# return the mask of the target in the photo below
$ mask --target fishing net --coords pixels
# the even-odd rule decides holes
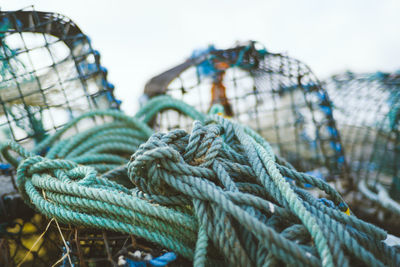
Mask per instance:
[[[354,183],[366,197],[380,206],[360,204],[353,207],[359,207],[360,212],[363,212],[362,217],[367,218],[384,227],[399,234],[398,227],[398,214],[400,214],[400,207],[398,203],[400,196],[399,164],[400,160],[400,127],[399,123],[400,117],[400,73],[366,73],[362,74],[347,72],[330,77],[326,82],[326,87],[334,105],[334,113],[338,128],[341,134],[342,141]]]
[[[212,46],[205,50],[195,51],[189,59],[165,72],[150,79],[146,85],[142,100],[161,94],[166,94],[182,100],[203,112],[217,113],[221,112],[239,122],[249,126],[261,134],[273,147],[278,154],[285,158],[300,171],[308,171],[324,179],[331,179],[344,172],[344,160],[339,136],[332,115],[331,105],[327,95],[317,79],[308,67],[299,61],[282,54],[271,53],[254,41],[225,50],[219,50]],[[161,112],[153,122],[154,127],[162,131],[178,128],[190,129],[192,122],[189,118],[175,111]]]

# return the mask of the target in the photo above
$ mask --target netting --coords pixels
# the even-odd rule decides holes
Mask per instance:
[[[230,49],[218,50],[211,46],[205,51],[195,51],[191,57],[183,63],[153,78],[146,84],[144,99],[162,94],[167,94],[182,100],[203,112],[215,112],[211,107],[219,103],[223,107],[224,113],[239,122],[248,125],[254,129],[270,142],[277,153],[284,157],[299,170],[306,171],[314,171],[314,174],[329,179],[344,171],[344,159],[339,136],[332,115],[331,105],[327,95],[317,79],[308,67],[299,61],[282,54],[270,53],[253,41],[247,44],[236,46]],[[154,121],[154,127],[163,131],[175,128],[190,128],[191,120],[177,112],[170,111],[160,114]]]
[[[11,139],[30,149],[49,135],[59,129],[72,119],[89,110],[109,108],[119,108],[119,101],[114,98],[113,91],[114,87],[107,79],[107,70],[101,66],[99,52],[93,49],[89,37],[83,34],[74,22],[60,14],[36,11],[32,8],[18,11],[0,11],[0,134],[2,140]],[[21,263],[24,266],[50,266],[60,259],[68,248],[74,263],[79,263],[82,267],[94,262],[103,266],[116,264],[118,260],[117,255],[121,250],[138,249],[132,246],[132,237],[111,232],[104,232],[92,229],[78,229],[63,225],[56,227],[55,221],[51,222],[25,205],[16,190],[13,171],[8,164],[1,163],[0,190],[0,266],[13,266]],[[105,121],[100,117],[84,121],[69,130],[71,135]]]
[[[26,220],[19,214],[19,218],[14,221],[7,230],[7,234],[0,239],[0,262],[1,266],[14,266],[21,264],[20,266],[49,266],[62,264],[64,266],[116,266],[120,263],[129,259],[136,262],[144,260],[147,255],[151,255],[152,259],[168,252],[161,247],[142,238],[138,238],[132,235],[122,234],[111,231],[100,230],[87,227],[73,227],[66,225],[56,223],[55,220],[49,220],[39,214],[35,214],[34,217]],[[188,265],[188,260],[180,259],[175,262],[176,266],[183,266]],[[33,211],[25,208],[25,211],[32,215]],[[17,238],[20,242],[15,242]]]
[[[0,128],[3,135],[19,142],[32,139],[38,142],[44,138],[46,132],[53,132],[70,120],[88,109],[114,107],[118,107],[118,102],[113,95],[113,85],[107,82],[107,70],[101,66],[99,52],[92,48],[90,41],[71,20],[59,14],[31,11],[17,11],[15,12],[1,12],[0,17],[1,24],[0,53],[1,60],[0,101]]]
[[[400,75],[396,73],[389,74],[380,72],[359,74],[350,72],[346,72],[332,77],[326,81],[326,86],[334,106],[334,114],[341,137],[348,162],[355,184],[359,184],[359,188],[365,195],[393,213],[399,214],[400,210],[398,204],[394,203],[390,198],[398,201],[400,197],[399,177],[400,149],[400,127],[399,123],[400,115]],[[383,209],[379,208],[366,215],[372,219],[380,218],[381,222],[386,220],[386,225],[391,225],[395,228],[393,223],[397,220],[391,220],[383,215],[377,216],[378,211]]]

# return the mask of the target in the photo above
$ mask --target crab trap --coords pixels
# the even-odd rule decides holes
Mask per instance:
[[[263,136],[273,147],[278,154],[286,159],[299,170],[312,172],[313,174],[329,180],[345,173],[345,163],[339,135],[332,114],[332,108],[327,94],[318,80],[307,66],[301,62],[283,54],[269,52],[258,43],[252,41],[224,50],[220,50],[211,45],[208,49],[194,51],[191,57],[179,65],[150,79],[145,87],[143,100],[162,94],[170,95],[195,107],[202,112],[221,113],[249,126]],[[165,130],[176,128],[188,129],[191,125],[191,120],[182,114],[172,111],[161,113],[153,120],[153,125],[156,129]]]
[[[400,77],[399,73],[385,73],[381,72],[361,74],[357,73],[347,72],[333,76],[325,82],[326,87],[334,105],[334,114],[341,137],[354,185],[359,187],[354,190],[360,192],[369,199],[378,204],[380,208],[372,208],[369,212],[366,205],[359,205],[364,211],[364,216],[399,235],[394,225],[398,225],[400,191],[399,169],[400,157]],[[383,206],[386,215],[381,214]],[[388,217],[387,213],[393,215]]]
[[[107,70],[101,65],[99,52],[92,47],[90,40],[72,20],[60,14],[36,11],[32,8],[16,11],[0,11],[0,139],[5,140],[10,139],[16,141],[28,150],[75,118],[89,110],[100,109],[119,109],[120,102],[113,95],[114,86],[107,79]],[[16,191],[14,172],[10,165],[1,162],[0,191],[0,266],[13,266],[18,264],[24,266],[51,266],[68,250],[74,255],[74,263],[79,262],[81,266],[87,266],[94,262],[104,265],[116,265],[116,253],[132,243],[133,237],[93,230],[73,228],[50,221],[26,205]],[[98,117],[80,121],[69,130],[70,136],[88,128],[105,122],[106,118]],[[50,147],[45,147],[37,154],[44,154]]]

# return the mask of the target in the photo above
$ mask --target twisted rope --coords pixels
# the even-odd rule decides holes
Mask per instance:
[[[17,166],[17,185],[24,199],[40,212],[63,223],[112,230],[136,235],[158,244],[192,260],[196,266],[223,264],[238,266],[267,266],[284,264],[306,266],[348,266],[356,263],[371,266],[399,266],[400,257],[393,248],[385,244],[386,232],[351,215],[347,215],[348,207],[339,194],[331,187],[320,179],[298,172],[283,160],[276,157],[268,143],[252,130],[217,115],[207,117],[182,103],[167,97],[160,97],[151,101],[133,118],[116,111],[98,111],[86,114],[67,125],[65,129],[49,137],[30,153],[11,141],[0,145],[0,152],[13,164]],[[197,120],[190,135],[182,130],[153,134],[147,124],[158,111],[173,108]],[[114,120],[63,140],[62,135],[82,119],[93,116],[110,116]],[[301,188],[304,183],[311,184],[324,193],[331,201],[321,201]],[[45,157],[36,155],[51,145]],[[22,159],[18,159],[13,153],[18,154]],[[128,163],[128,157],[133,154]]]

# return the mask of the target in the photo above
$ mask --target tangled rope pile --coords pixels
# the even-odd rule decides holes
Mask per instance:
[[[217,115],[207,117],[182,103],[167,97],[152,99],[134,118],[112,111],[92,112],[84,116],[104,115],[112,116],[115,120],[72,137],[56,142],[62,136],[63,130],[48,138],[32,152],[28,152],[15,143],[9,142],[1,146],[2,155],[17,167],[17,185],[25,200],[46,216],[56,218],[63,223],[114,230],[143,237],[192,260],[195,266],[227,264],[238,266],[265,266],[286,264],[306,266],[346,266],[357,264],[376,266],[399,266],[400,258],[394,247],[387,246],[383,241],[387,236],[384,231],[349,214],[347,205],[336,191],[323,181],[294,170],[291,165],[275,155],[267,142],[250,129]],[[197,120],[190,135],[182,130],[152,134],[147,124],[156,113],[165,108],[173,108]],[[305,183],[310,184],[324,192],[331,200],[316,198],[300,186]],[[35,154],[52,145],[44,158]],[[128,160],[123,156],[136,150],[127,165],[122,165]],[[10,149],[25,159],[19,161],[10,154]],[[66,126],[71,128],[79,119]]]

